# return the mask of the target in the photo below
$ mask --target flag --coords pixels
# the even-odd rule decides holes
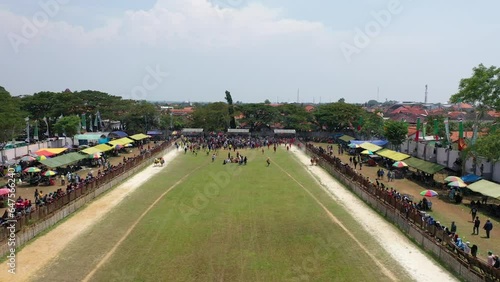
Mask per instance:
[[[364,117],[360,116],[358,122],[357,130],[360,131],[361,131],[361,130],[363,123],[363,118]]]
[[[89,123],[88,127],[90,132],[93,132],[93,130],[92,117],[90,113],[89,115]]]
[[[426,132],[427,122],[424,121],[423,125],[423,129],[422,132],[423,130],[422,134],[424,138],[427,136]]]
[[[459,132],[458,149],[460,151],[462,151],[466,146],[464,138],[463,126],[463,122],[461,119],[459,122]]]
[[[37,141],[39,140],[39,132],[38,125],[38,121],[35,122],[34,134],[33,139]]]
[[[81,116],[81,128],[85,130],[86,130],[86,115],[84,112]]]
[[[434,133],[436,141],[440,140],[439,139],[439,135],[438,120],[436,119],[434,119]]]
[[[478,126],[476,123],[473,127],[473,135],[471,141],[472,146],[474,144],[475,144],[476,141],[478,136]]]
[[[46,126],[46,131],[45,136],[46,134],[47,138],[51,135],[49,135],[49,125],[46,117],[43,117],[43,121],[45,122]]]
[[[450,144],[450,135],[449,124],[449,120],[447,117],[444,121],[445,127],[445,131],[448,144]]]
[[[100,111],[98,111],[97,114],[98,119],[100,128],[101,128],[101,131],[104,127],[104,124],[101,117]]]
[[[95,115],[94,123],[94,127],[96,127],[96,131],[97,131],[99,130],[98,125],[98,111]]]
[[[419,141],[419,137],[420,123],[420,117],[418,117],[417,120],[416,132],[415,141],[417,142]]]

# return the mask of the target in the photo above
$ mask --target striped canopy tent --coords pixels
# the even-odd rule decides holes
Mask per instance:
[[[296,134],[296,130],[294,129],[274,129],[274,134],[281,135],[294,135]]]
[[[184,128],[183,130],[182,128],[181,134],[185,136],[198,136],[203,135],[204,129],[202,128]]]

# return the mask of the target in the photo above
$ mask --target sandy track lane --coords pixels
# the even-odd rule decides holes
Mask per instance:
[[[310,166],[310,158],[303,151],[293,148],[292,152],[321,185],[331,196],[335,200],[346,209],[367,232],[377,236],[373,236],[379,243],[407,272],[416,281],[458,281],[454,276],[431,259],[425,255],[423,251],[416,246],[398,230],[370,208],[324,170],[318,166]]]
[[[160,172],[162,168],[150,166],[147,166],[144,170],[130,178],[103,196],[88,205],[76,213],[70,218],[47,233],[35,239],[23,248],[16,256],[16,274],[9,274],[6,262],[0,266],[0,281],[28,281],[30,277],[34,276],[45,267],[50,267],[46,264],[52,259],[56,258],[63,249],[73,240],[101,219],[112,209],[119,204],[122,200],[139,187],[150,178]],[[164,155],[165,163],[165,167],[174,159],[178,152],[173,150]]]

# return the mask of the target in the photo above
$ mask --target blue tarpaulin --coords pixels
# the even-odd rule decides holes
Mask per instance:
[[[147,131],[147,135],[163,135],[163,132],[161,131]]]
[[[472,183],[482,179],[481,177],[474,174],[470,174],[466,175],[460,178],[465,182],[468,183]]]
[[[359,145],[366,142],[374,144],[374,145],[381,146],[381,147],[385,146],[388,142],[387,140],[366,140],[362,141],[356,140],[351,140],[350,143]]]
[[[122,131],[114,131],[108,134],[108,138],[120,138],[127,137],[128,135],[128,134]]]
[[[109,142],[109,139],[107,138],[100,138],[98,142],[100,144],[104,144]]]

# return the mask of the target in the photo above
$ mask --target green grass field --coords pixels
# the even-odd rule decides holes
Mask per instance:
[[[87,277],[91,281],[369,281],[411,280],[404,270],[353,220],[351,216],[331,199],[288,151],[280,150],[276,153],[267,150],[264,156],[259,151],[243,150],[243,154],[249,156],[249,162],[245,167],[234,164],[222,165],[222,157],[227,155],[227,151],[222,151],[214,164],[204,153],[197,156],[181,154],[157,175],[145,183],[95,226],[69,245],[57,259],[49,263],[50,267],[35,279],[42,281],[80,281]],[[331,218],[315,198],[345,226],[349,229],[349,233]],[[265,158],[271,156],[272,164],[266,168]]]

